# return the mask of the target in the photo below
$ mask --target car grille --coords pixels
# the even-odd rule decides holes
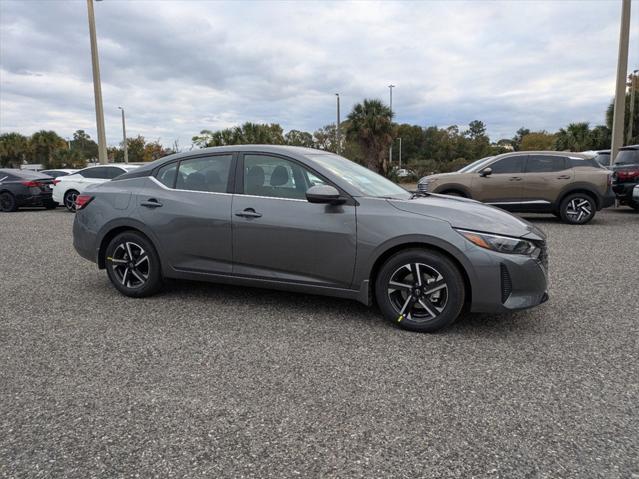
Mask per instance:
[[[500,264],[501,276],[501,302],[505,303],[511,294],[512,292],[512,280],[509,273],[507,268],[504,264]]]

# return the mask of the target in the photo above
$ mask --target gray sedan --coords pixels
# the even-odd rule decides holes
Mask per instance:
[[[538,228],[502,210],[467,199],[409,192],[379,175],[334,153],[298,147],[250,145],[210,148],[168,156],[100,185],[90,186],[76,201],[78,213],[74,222],[74,245],[79,254],[106,270],[113,285],[126,296],[141,297],[157,293],[165,277],[271,288],[355,299],[367,305],[376,304],[387,319],[409,330],[431,332],[450,325],[464,310],[476,312],[503,312],[533,307],[547,300],[547,260],[545,236]]]

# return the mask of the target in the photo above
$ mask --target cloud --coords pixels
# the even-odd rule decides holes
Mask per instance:
[[[395,83],[393,107],[397,121],[426,125],[463,125],[474,119],[484,120],[493,139],[512,136],[517,127],[554,130],[572,121],[604,122],[604,111],[614,92],[620,2],[209,2],[205,1],[155,2],[106,0],[95,4],[108,142],[115,145],[120,139],[119,106],[126,108],[128,132],[169,143],[178,138],[183,146],[203,128],[216,129],[247,121],[280,122],[285,129],[316,129],[334,120],[335,92],[340,92],[344,113],[364,97],[388,98],[388,83]],[[30,133],[38,129],[54,129],[65,137],[82,128],[96,137],[86,2],[0,1],[0,130]],[[630,68],[639,67],[639,22],[632,20]]]

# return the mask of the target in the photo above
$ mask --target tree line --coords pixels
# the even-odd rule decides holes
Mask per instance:
[[[378,99],[366,99],[354,106],[338,130],[334,122],[312,132],[297,130],[284,131],[278,123],[263,124],[247,122],[239,126],[217,130],[203,130],[192,138],[192,148],[242,144],[271,144],[310,147],[338,153],[390,178],[396,175],[399,161],[399,139],[401,138],[402,165],[419,176],[433,172],[454,171],[477,159],[510,151],[554,150],[565,151],[602,150],[610,147],[613,111],[614,107],[611,101],[605,115],[605,124],[592,127],[586,122],[572,123],[556,132],[536,131],[521,127],[513,137],[491,142],[483,122],[477,119],[462,127],[455,125],[443,128],[432,126],[425,127],[405,123],[397,124],[389,107]],[[39,131],[28,137],[15,132],[0,134],[0,167],[18,167],[24,163],[41,163],[47,168],[79,168],[97,157],[97,144],[84,130],[77,130],[72,139],[66,140],[52,131]],[[147,142],[143,136],[127,139],[129,162],[151,161],[180,150],[176,142],[172,148],[165,148],[159,140]],[[630,94],[626,94],[626,132],[629,122],[633,122],[633,135],[628,144],[639,143],[639,94],[635,95],[635,105],[632,120],[630,116]],[[108,148],[109,161],[122,163],[124,156],[121,146]],[[388,156],[392,144],[392,159]]]

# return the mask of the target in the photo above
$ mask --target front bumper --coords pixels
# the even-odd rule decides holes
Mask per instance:
[[[498,313],[526,309],[534,307],[547,301],[549,297],[548,290],[546,250],[544,246],[543,254],[538,257],[510,254],[505,254],[484,250],[482,263],[477,271],[480,280],[471,285],[472,290],[471,312]]]

